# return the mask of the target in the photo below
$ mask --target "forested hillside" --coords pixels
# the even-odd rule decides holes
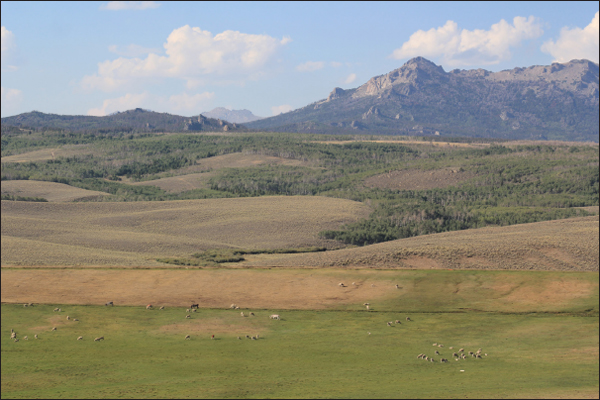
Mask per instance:
[[[2,137],[2,181],[32,180],[58,182],[79,188],[107,193],[111,196],[95,196],[83,201],[147,201],[276,195],[330,196],[363,202],[373,210],[368,218],[336,230],[323,232],[322,237],[360,245],[425,234],[497,225],[507,225],[587,215],[586,211],[576,207],[599,206],[598,146],[542,142],[520,143],[464,139],[447,142],[407,137],[392,141],[380,136],[377,141],[365,141],[363,137],[293,134],[253,133],[218,135],[173,135],[103,136],[55,131],[16,133]],[[167,191],[152,184],[155,180],[195,176],[186,190]],[[3,199],[15,199],[18,194],[3,191]],[[252,161],[235,163],[236,158],[250,157]],[[207,161],[220,159],[229,154],[225,163]]]

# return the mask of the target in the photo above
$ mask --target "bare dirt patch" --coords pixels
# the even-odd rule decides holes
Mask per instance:
[[[263,323],[253,323],[256,318],[266,319],[268,316],[263,311],[263,315],[258,314],[256,317],[243,317],[239,316],[240,321],[232,322],[228,322],[222,319],[213,318],[211,319],[193,319],[185,321],[185,323],[178,323],[161,326],[158,330],[160,332],[174,333],[181,334],[185,333],[190,334],[207,334],[245,335],[251,332],[253,336],[256,334],[262,334],[267,331]]]
[[[52,202],[68,202],[78,200],[97,198],[110,195],[108,193],[77,188],[66,184],[51,182],[28,180],[10,180],[8,181],[3,181],[1,185],[1,193],[14,196],[29,197],[40,197]]]
[[[405,190],[423,190],[437,188],[442,188],[459,184],[475,176],[474,174],[465,171],[461,171],[457,168],[447,168],[432,171],[410,170],[392,171],[387,173],[371,177],[365,180],[365,185],[370,187]]]

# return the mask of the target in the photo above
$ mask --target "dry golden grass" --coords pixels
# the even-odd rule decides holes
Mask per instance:
[[[412,190],[422,190],[452,186],[472,178],[474,174],[459,170],[459,168],[445,168],[430,171],[412,170],[397,170],[367,178],[364,183],[368,187],[372,187],[389,189]]]
[[[147,185],[156,186],[168,192],[178,193],[184,191],[196,189],[208,188],[207,182],[219,170],[225,168],[248,168],[267,164],[272,165],[282,165],[299,166],[307,164],[299,160],[287,159],[277,157],[254,154],[233,153],[224,155],[207,158],[201,160],[195,165],[169,172],[169,174],[176,174],[179,176],[167,177],[155,180],[132,183],[134,185]]]
[[[421,141],[417,140],[401,139],[394,140],[384,139],[373,140],[365,139],[353,139],[355,140],[332,141],[314,141],[314,143],[335,144],[343,145],[344,144],[360,142],[371,143],[383,143],[404,144],[431,145],[437,147],[449,147],[472,148],[480,148],[489,147],[491,143],[468,143],[452,142],[430,141]]]
[[[52,202],[68,202],[76,200],[95,198],[99,196],[105,196],[109,195],[108,193],[77,188],[66,184],[51,182],[27,180],[11,180],[7,181],[2,181],[1,188],[1,193],[24,197],[40,197]]]
[[[6,163],[13,162],[17,163],[28,162],[36,162],[50,160],[60,157],[68,157],[85,154],[92,152],[88,149],[88,145],[83,144],[81,145],[67,145],[55,148],[48,148],[24,153],[1,158],[2,163]]]
[[[41,203],[2,201],[1,208],[2,239],[1,246],[1,265],[131,265],[146,266],[158,265],[152,260],[158,257],[187,257],[201,250],[217,248],[269,249],[318,246],[326,246],[332,243],[318,238],[318,232],[327,229],[334,229],[368,215],[371,209],[361,203],[334,198],[289,196],[284,197],[237,198],[158,202],[105,203]]]
[[[373,311],[400,309],[408,311],[456,311],[471,308],[486,311],[517,312],[582,310],[592,306],[598,295],[597,274],[552,272],[517,273],[501,271],[433,271],[316,269],[211,269],[169,270],[42,268],[38,269],[4,268],[1,272],[1,301],[5,303],[84,304],[101,305],[110,300],[116,304],[142,306],[150,303],[156,306],[184,307],[197,302],[204,308],[227,308],[233,303],[244,309],[279,309],[302,310],[339,309],[364,310],[363,302],[369,302]],[[338,286],[339,282],[347,283],[345,287]],[[396,289],[394,284],[399,284],[402,289]]]
[[[586,217],[501,227],[492,227],[409,238],[357,248],[336,250],[323,253],[247,256],[248,261],[240,263],[247,266],[366,267],[386,268],[433,269],[437,268],[452,269],[496,269],[521,270],[599,271],[599,216]]]

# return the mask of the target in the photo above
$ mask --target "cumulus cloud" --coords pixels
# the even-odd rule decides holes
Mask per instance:
[[[346,77],[343,82],[344,84],[348,84],[352,83],[356,80],[357,76],[355,73],[352,73]]]
[[[321,61],[314,62],[312,61],[308,61],[302,64],[301,64],[296,67],[296,70],[302,72],[310,72],[322,69],[325,65],[325,63]]]
[[[123,111],[138,108],[157,110],[179,114],[185,114],[190,115],[199,114],[209,103],[214,96],[214,92],[207,92],[191,95],[184,93],[171,96],[167,98],[152,94],[146,91],[141,93],[135,94],[129,93],[121,97],[104,100],[102,107],[89,109],[87,114],[91,116],[104,116],[119,111]]]
[[[287,104],[283,105],[270,107],[273,115],[274,116],[278,115],[282,113],[286,113],[292,110],[292,108],[290,105]]]
[[[492,25],[489,30],[475,30],[459,29],[455,21],[448,20],[444,26],[433,28],[427,31],[420,30],[411,35],[408,41],[404,42],[401,48],[394,50],[391,57],[397,59],[403,59],[418,56],[430,57],[434,58],[441,57],[444,64],[451,66],[488,65],[496,64],[511,58],[510,48],[518,45],[524,40],[537,38],[544,33],[539,20],[532,16],[528,18],[518,16],[513,19],[512,25],[504,20]]]
[[[137,57],[145,55],[152,53],[159,53],[163,50],[159,48],[148,48],[134,44],[131,44],[127,46],[122,46],[112,45],[107,48],[111,52],[121,56],[132,57]]]
[[[570,29],[567,27],[562,28],[560,35],[556,42],[549,40],[542,45],[541,50],[553,56],[555,62],[563,63],[571,61],[573,59],[586,59],[599,63],[599,12],[597,12],[589,25],[582,29],[577,27]]]
[[[177,78],[195,82],[204,76],[210,75],[221,78],[227,75],[229,79],[255,79],[261,74],[261,70],[281,47],[291,40],[288,38],[278,39],[265,35],[252,35],[230,30],[214,35],[211,32],[187,25],[172,31],[164,45],[166,57],[152,53],[145,58],[129,58],[121,57],[112,61],[105,61],[98,64],[98,73],[83,77],[80,85],[85,89],[95,89],[110,91],[120,88],[137,80],[152,78]]]
[[[100,8],[102,10],[109,10],[113,11],[124,10],[142,10],[147,9],[158,8],[161,4],[154,1],[111,1],[106,4],[101,5]]]
[[[10,31],[4,26],[1,26],[1,64],[3,70],[13,70],[17,68],[13,65],[9,65],[13,60],[14,52],[16,48],[15,39],[14,34]]]

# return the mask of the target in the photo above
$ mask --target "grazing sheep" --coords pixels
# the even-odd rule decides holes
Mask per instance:
[[[150,304],[149,303],[146,307],[146,309],[151,309],[154,307]]]
[[[113,306],[114,306],[114,305],[113,301],[108,301],[110,302],[105,303],[105,306],[110,306],[108,305]]]
[[[457,353],[453,353],[452,356],[456,358],[458,357],[458,354]]]
[[[280,320],[280,315],[276,314],[272,314],[274,315],[270,315],[269,318],[271,319],[275,319]]]
[[[36,333],[34,336],[35,339],[38,339],[38,335]]]
[[[17,333],[13,332],[11,334],[11,339],[15,339],[16,338],[16,334]]]
[[[371,335],[371,332],[368,332],[368,335]]]
[[[102,336],[101,337],[97,337],[93,340],[96,342],[99,341],[104,340],[104,337]]]
[[[464,348],[460,348],[459,351],[460,352],[464,352]]]
[[[476,354],[476,358],[480,358],[481,360],[482,356],[480,354]]]
[[[400,289],[399,285],[396,284],[395,287],[396,289]]]
[[[57,329],[58,328],[54,327],[50,330],[52,331],[56,331]]]
[[[259,335],[257,333],[256,337],[257,341],[259,339]]]
[[[214,339],[215,338],[214,333],[211,337],[211,339]]]
[[[59,308],[56,308],[52,311],[57,312],[59,311]]]
[[[246,316],[242,310],[241,315],[243,317],[245,317]]]
[[[158,309],[160,310],[164,310],[165,308],[166,307],[162,306]]]
[[[395,322],[396,324],[400,324],[402,323],[398,320],[396,320]]]
[[[197,308],[194,308],[190,310],[195,313],[196,311],[197,313]]]
[[[237,340],[241,340],[241,337],[240,336],[236,337],[239,339]]]
[[[438,344],[438,348],[439,346],[440,348],[445,346],[442,344]]]
[[[83,336],[79,336],[77,339],[78,341],[83,339]]]
[[[440,355],[439,351],[436,350],[434,353],[437,355]]]
[[[461,356],[462,359],[466,359],[466,355],[463,353]]]
[[[485,353],[484,356],[487,356],[487,353]]]
[[[235,307],[236,310],[241,308],[238,306]]]
[[[80,321],[76,318],[74,318],[73,321],[77,322]]]
[[[250,311],[249,316],[255,316],[255,315],[252,311],[251,313]]]
[[[430,362],[435,362],[435,359],[434,358],[430,358]]]
[[[30,304],[27,303],[23,304],[23,307],[28,307],[29,305]]]
[[[190,309],[186,309],[186,313],[190,313]]]
[[[185,340],[191,339],[190,335],[186,335],[184,339]]]
[[[387,322],[387,326],[392,326],[392,322]]]
[[[250,336],[248,335],[244,336],[248,339],[250,339]]]
[[[406,317],[406,321],[411,321],[410,317]]]
[[[193,309],[199,308],[199,304],[191,304],[190,308]]]
[[[424,358],[425,361],[428,361],[429,359],[428,355],[427,357],[426,355]]]
[[[17,339],[16,337],[14,340],[15,343],[19,341],[18,337]]]
[[[446,363],[449,361],[447,359],[443,358],[439,361],[442,363]]]
[[[253,336],[253,337],[250,338],[253,340],[257,340],[257,338]]]
[[[459,358],[455,358],[455,361],[459,361]]]
[[[188,313],[185,317],[186,319],[190,319],[191,317]]]
[[[437,343],[434,343],[433,345],[434,347],[437,346]]]
[[[23,340],[28,340],[28,336],[23,336]]]
[[[355,286],[356,285],[355,282],[352,282],[352,285]]]
[[[235,309],[237,306],[235,304],[231,304],[230,309]]]
[[[370,306],[368,304],[366,307],[367,312],[368,311],[370,310]]]
[[[473,355],[474,353],[471,351],[468,352],[469,355]]]
[[[454,348],[451,346],[448,348],[451,350]]]
[[[68,316],[65,317],[67,318],[65,319],[70,320],[70,317]]]

